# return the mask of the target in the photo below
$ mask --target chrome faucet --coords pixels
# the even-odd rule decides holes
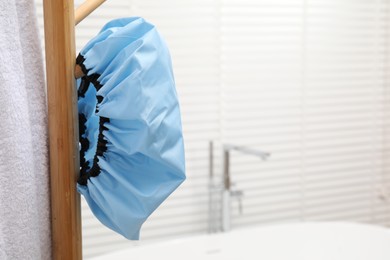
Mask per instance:
[[[217,185],[214,183],[213,164],[213,143],[210,141],[210,152],[209,156],[210,162],[210,178],[209,193],[210,197],[209,206],[209,232],[216,232],[221,231],[225,232],[230,230],[231,222],[231,199],[233,198],[238,200],[240,214],[242,214],[242,198],[245,193],[241,190],[231,188],[235,185],[231,182],[230,167],[230,153],[232,150],[251,155],[257,156],[264,160],[266,160],[270,155],[270,153],[257,150],[241,146],[227,144],[223,145],[223,181],[222,185]],[[216,192],[221,194],[220,202],[221,200],[221,216],[218,217],[216,211],[220,208],[216,206],[215,200],[213,196]],[[222,222],[218,223],[218,218]]]

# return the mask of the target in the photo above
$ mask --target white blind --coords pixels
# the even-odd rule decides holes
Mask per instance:
[[[304,44],[303,33],[304,14],[302,1],[287,1],[221,1],[221,43],[223,111],[222,141],[256,148],[272,152],[270,160],[262,163],[258,158],[232,153],[231,158],[231,169],[232,181],[238,184],[236,188],[244,191],[243,206],[243,215],[238,217],[238,210],[233,211],[236,215],[233,219],[233,228],[237,225],[288,220],[299,220],[302,207],[302,179],[303,173],[302,164],[303,154],[302,90]]]
[[[351,1],[330,0],[303,1],[271,0],[267,1],[241,0],[222,0],[221,5],[221,44],[224,110],[223,140],[256,147],[272,152],[273,156],[269,162],[261,163],[256,159],[238,155],[233,157],[232,168],[233,179],[246,194],[244,201],[244,215],[234,218],[234,226],[287,220],[339,220],[358,221],[390,225],[389,202],[380,199],[381,185],[387,186],[388,166],[388,73],[389,1]]]
[[[217,141],[215,172],[221,173],[220,143],[227,143],[248,146],[272,152],[271,158],[267,162],[232,151],[231,160],[232,181],[236,183],[236,188],[244,191],[243,214],[238,214],[238,205],[233,201],[233,227],[282,221],[321,220],[358,221],[390,226],[390,202],[384,198],[390,188],[390,111],[389,72],[390,2],[384,0],[167,0],[109,0],[76,28],[78,51],[108,20],[124,16],[142,16],[156,25],[166,40],[171,50],[182,113],[187,165],[187,180],[147,221],[141,234],[144,241],[191,234],[207,231],[208,203],[208,140]],[[83,249],[85,258],[134,245],[102,226],[83,203]],[[42,29],[41,0],[36,0]]]

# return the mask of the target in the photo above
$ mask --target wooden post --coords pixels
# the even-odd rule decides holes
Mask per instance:
[[[53,259],[64,260],[78,260],[82,258],[81,241],[81,229],[80,198],[76,190],[76,180],[79,166],[78,149],[78,129],[76,105],[76,92],[74,78],[75,52],[75,38],[74,33],[75,25],[73,0],[44,0],[45,39],[46,59],[46,69],[49,117],[50,164],[51,205],[52,231],[52,247]]]

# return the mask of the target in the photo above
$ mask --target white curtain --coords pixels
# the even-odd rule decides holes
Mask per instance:
[[[48,183],[48,157],[45,90],[44,85],[43,62],[34,7],[34,2],[26,0],[16,0],[10,1],[0,0],[0,131],[0,259],[51,259],[49,194]]]

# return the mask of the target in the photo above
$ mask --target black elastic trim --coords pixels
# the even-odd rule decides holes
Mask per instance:
[[[104,157],[104,155],[107,150],[107,145],[108,141],[104,137],[103,131],[107,131],[109,129],[104,124],[110,122],[109,118],[103,117],[99,117],[99,130],[96,151],[91,169],[85,159],[85,153],[89,146],[89,142],[87,138],[83,138],[86,128],[85,124],[87,120],[83,114],[84,118],[79,119],[79,125],[80,133],[79,137],[81,146],[80,153],[80,175],[78,181],[79,185],[87,185],[87,182],[90,177],[95,177],[99,175],[101,171],[99,164],[99,157]],[[96,73],[87,76],[89,69],[86,69],[84,64],[85,58],[79,54],[76,60],[76,62],[82,69],[85,75],[82,80],[80,84],[79,91],[79,99],[85,96],[86,91],[88,90],[88,86],[92,83],[96,89],[96,91],[100,90],[102,86],[98,80],[100,75]],[[103,101],[104,97],[96,94],[97,101],[96,106],[96,114],[98,111],[98,105]]]
[[[82,136],[86,133],[86,124],[87,120],[85,115],[83,113],[79,113],[79,139],[81,146],[80,152],[86,152],[87,149],[88,151],[89,145],[89,140],[85,137]],[[80,161],[82,160],[80,157]]]
[[[97,95],[96,98],[97,98],[97,102],[100,104],[103,100],[103,97],[101,95]]]
[[[85,76],[86,75],[87,75],[89,70],[87,69],[86,68],[84,64],[85,58],[80,54],[79,54],[76,59],[76,64],[80,66]]]
[[[86,77],[84,75],[81,79],[80,85],[78,89],[78,95],[79,99],[80,97],[84,98],[85,96],[85,94],[88,90],[90,83]]]
[[[80,151],[80,177],[78,181],[81,184],[86,186],[87,178],[86,172],[89,170],[89,165],[88,161],[85,160],[85,152],[88,150],[89,146],[89,142],[88,138],[84,137],[83,137],[86,132],[86,124],[87,120],[85,115],[83,113],[79,113],[79,133]]]
[[[107,130],[109,129],[103,125],[108,122],[109,122],[109,118],[101,117],[100,116],[99,125],[99,131],[97,145],[96,152],[94,158],[92,167],[90,171],[89,172],[89,176],[91,177],[95,177],[99,175],[101,171],[101,170],[98,164],[99,160],[99,157],[104,157],[104,154],[107,150],[107,143],[108,143],[106,139],[104,139],[103,131]]]
[[[87,80],[94,85],[97,91],[100,90],[100,89],[102,86],[98,80],[101,74],[95,73],[88,75],[88,72],[91,70],[86,68],[84,63],[85,59],[80,53],[76,59],[76,64],[80,66],[84,74],[83,78],[84,77],[86,77]]]

